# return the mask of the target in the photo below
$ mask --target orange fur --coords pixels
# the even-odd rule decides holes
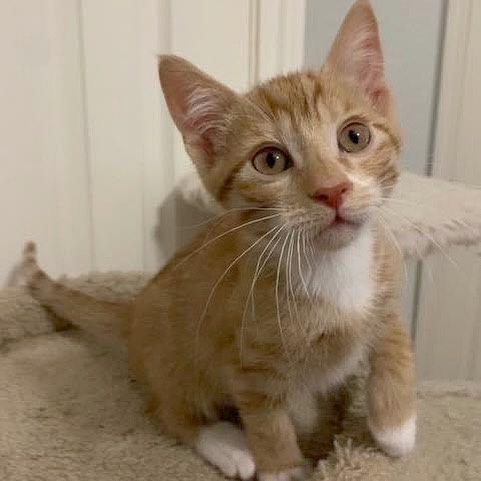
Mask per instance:
[[[389,91],[382,76],[382,57],[376,23],[368,1],[359,0],[349,13],[323,70],[277,77],[242,95],[232,92],[184,60],[173,56],[161,57],[159,69],[161,83],[174,120],[183,135],[185,144],[208,190],[227,209],[223,216],[178,254],[149,283],[131,305],[111,305],[74,292],[54,283],[36,267],[31,245],[25,252],[32,293],[49,308],[82,327],[105,334],[107,330],[127,339],[133,373],[144,383],[150,409],[170,434],[191,445],[229,476],[251,477],[254,464],[260,480],[300,479],[306,472],[306,463],[298,446],[295,420],[304,417],[302,430],[309,431],[309,398],[339,387],[364,359],[370,360],[371,372],[368,382],[368,406],[373,434],[391,455],[406,451],[410,441],[403,438],[403,449],[396,449],[396,430],[414,416],[413,372],[410,342],[399,320],[399,256],[379,220],[379,213],[398,176],[396,159],[401,145]],[[264,175],[254,169],[250,160],[265,146],[288,152],[293,166],[277,175]],[[364,150],[351,154],[338,148],[339,130],[352,119],[370,127],[371,141]],[[350,222],[334,223],[333,209],[315,199],[315,193],[341,180],[350,182],[339,213]],[[246,447],[238,431],[229,434],[229,426],[216,424],[224,407],[233,406],[238,410],[247,439]],[[216,435],[232,441],[232,450],[219,456],[214,450]]]

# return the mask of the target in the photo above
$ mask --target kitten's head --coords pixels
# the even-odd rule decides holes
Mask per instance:
[[[382,54],[376,20],[368,1],[358,0],[347,15],[324,66],[318,71],[295,73],[274,78],[241,95],[211,78],[183,59],[173,56],[161,57],[159,69],[161,83],[170,112],[183,137],[187,151],[193,160],[208,191],[227,209],[238,208],[244,218],[266,216],[268,220],[257,224],[265,232],[278,225],[304,232],[321,248],[337,248],[348,244],[375,214],[376,210],[390,192],[398,176],[397,161],[400,145],[400,138],[394,117],[391,94],[384,79]]]

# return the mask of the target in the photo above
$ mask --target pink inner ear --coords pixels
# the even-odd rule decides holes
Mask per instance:
[[[370,99],[374,105],[379,105],[387,90],[384,78],[383,57],[376,19],[368,2],[362,0],[355,3],[347,15],[332,47],[327,60],[327,65],[336,72],[352,80],[355,85],[359,86]]]
[[[214,152],[225,134],[226,118],[237,95],[227,87],[218,82],[187,61],[178,57],[169,55],[161,57],[159,65],[159,75],[164,95],[172,117],[186,144],[195,151],[195,157],[203,157],[203,161]]]
[[[367,94],[375,100],[382,90],[384,86],[383,63],[383,57],[379,38],[377,35],[377,28],[373,28],[366,36],[366,38],[359,45],[357,54],[359,55],[358,67],[359,71],[355,74],[360,81]]]
[[[221,99],[219,99],[215,92],[208,88],[196,86],[186,97],[183,118],[183,131],[184,139],[191,144],[195,144],[209,154],[213,153],[215,137],[222,125],[221,121],[225,114]]]

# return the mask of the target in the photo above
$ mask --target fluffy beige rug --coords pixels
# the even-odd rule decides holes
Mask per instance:
[[[11,288],[0,292],[0,480],[5,481],[109,481],[154,480],[215,481],[223,478],[188,449],[163,436],[153,421],[144,415],[141,396],[135,383],[129,380],[125,353],[100,344],[79,331],[54,332],[53,325],[56,321],[21,288]],[[406,459],[394,461],[387,458],[375,448],[366,430],[360,389],[354,383],[351,389],[352,398],[344,417],[335,427],[337,433],[330,454],[318,464],[314,480],[373,481],[481,481],[481,387],[472,385],[452,386],[421,386],[419,392],[419,439],[416,453]],[[90,275],[67,282],[74,287],[107,299],[130,298],[148,278],[141,274],[111,273]]]
[[[222,480],[221,476],[188,449],[161,435],[154,422],[143,414],[142,400],[135,383],[129,380],[125,353],[99,344],[78,331],[55,332],[54,326],[61,328],[63,322],[50,316],[21,287],[0,290],[0,481],[91,481],[164,480],[207,481]],[[419,386],[419,436],[417,451],[409,458],[395,461],[388,459],[375,448],[365,428],[361,390],[353,382],[344,416],[331,426],[335,431],[322,433],[329,439],[335,435],[328,455],[318,465],[313,479],[331,481],[446,481],[481,481],[481,387],[472,385],[452,386]],[[389,219],[389,226],[406,257],[417,256],[455,244],[473,245],[481,242],[481,192],[455,184],[404,174],[395,198],[388,207],[394,212]],[[147,275],[136,273],[95,274],[65,281],[74,287],[105,299],[131,298],[147,280]],[[196,177],[190,177],[183,185],[184,197],[210,211],[216,209],[199,187]]]

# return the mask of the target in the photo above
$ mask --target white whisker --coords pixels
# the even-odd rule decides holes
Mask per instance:
[[[377,219],[381,224],[385,231],[390,237],[393,244],[397,250],[403,263],[404,283],[407,284],[408,274],[405,256],[401,248],[397,239],[386,221],[382,216],[378,214]]]
[[[298,266],[299,276],[302,284],[307,297],[311,304],[312,306],[313,302],[313,301],[311,297],[305,280],[303,274],[302,264],[301,262],[300,241],[300,240],[302,232],[300,229],[298,230],[297,241]]]
[[[449,256],[442,246],[430,235],[417,226],[411,221],[402,215],[396,212],[384,205],[381,209],[385,209],[389,210],[389,213],[393,214],[409,225],[418,232],[432,242],[433,245],[437,247],[442,254],[453,264],[458,270],[459,268],[458,264],[453,260],[451,256]]]
[[[270,230],[259,238],[232,261],[219,278],[214,285],[208,297],[204,308],[199,320],[197,328],[196,337],[196,346],[198,346],[198,342],[199,338],[201,325],[207,313],[209,305],[216,290],[227,274],[229,273],[233,266],[249,252],[265,238],[278,228],[278,226],[276,226]]]
[[[276,297],[277,319],[279,330],[280,335],[282,343],[286,352],[288,352],[284,337],[282,326],[280,309],[279,298],[279,284],[282,260],[286,244],[289,237],[287,233],[284,241],[279,258],[277,270],[275,291]]]
[[[267,216],[266,216],[259,219],[255,219],[237,226],[226,231],[205,243],[200,247],[192,252],[182,259],[177,263],[176,268],[177,268],[184,263],[189,259],[211,244],[227,235],[240,229],[260,222],[278,217],[282,215],[282,213],[279,213]]]
[[[306,245],[307,241],[306,229],[303,229],[303,234],[302,238],[303,242],[303,254],[307,264],[309,272],[309,276],[310,276],[313,270],[312,267],[312,265],[309,258]]]
[[[287,278],[289,286],[289,291],[293,301],[294,307],[294,315],[299,326],[302,331],[303,327],[299,314],[295,292],[294,286],[292,280],[292,263],[294,255],[294,249],[295,245],[294,238],[296,230],[292,230],[291,237],[289,246],[288,259],[288,276]]]
[[[255,212],[260,211],[265,211],[286,212],[286,209],[274,208],[250,207],[242,207],[238,208],[233,208],[226,211],[222,212],[203,221],[196,224],[187,225],[183,225],[179,226],[179,229],[194,229],[208,224],[217,220],[221,220],[228,215],[236,212],[249,211]]]
[[[247,297],[245,306],[241,322],[240,349],[240,361],[242,365],[243,353],[243,347],[244,333],[245,319],[249,303],[250,299],[253,306],[254,300],[254,291],[255,285],[261,273],[269,258],[281,240],[280,236],[271,249],[261,266],[262,258],[267,251],[270,246],[279,235],[286,226],[285,224],[280,226],[269,241],[259,256],[256,267],[251,286]],[[255,311],[253,311],[253,315],[255,319]]]
[[[289,316],[291,323],[293,322],[293,317],[291,308],[290,297],[290,285],[289,281],[290,275],[289,268],[290,264],[289,262],[290,252],[292,244],[292,238],[294,231],[292,231],[289,236],[289,244],[287,250],[286,256],[285,271],[285,281],[286,299]]]

